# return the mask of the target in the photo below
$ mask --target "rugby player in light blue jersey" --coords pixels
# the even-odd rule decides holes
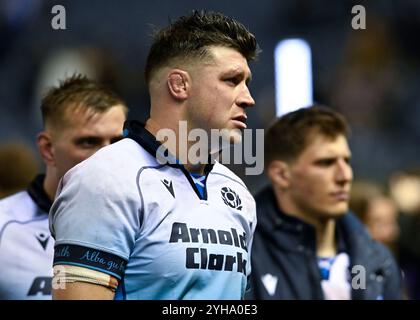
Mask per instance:
[[[29,299],[43,299],[50,300],[52,296],[52,268],[54,249],[54,242],[50,234],[48,222],[48,214],[60,179],[68,169],[90,156],[100,148],[120,139],[127,111],[125,104],[116,94],[98,83],[81,75],[75,75],[65,79],[57,86],[50,89],[43,98],[41,105],[44,129],[38,136],[37,142],[40,153],[46,165],[46,173],[37,176],[26,190],[19,192],[0,201],[0,299],[24,300]]]
[[[125,124],[126,138],[96,153],[93,157],[70,170],[62,180],[57,197],[50,212],[50,228],[56,240],[54,263],[55,281],[59,286],[52,291],[54,299],[243,299],[251,270],[250,257],[253,234],[256,224],[256,211],[254,199],[242,181],[221,163],[208,160],[195,164],[185,155],[192,145],[179,133],[180,121],[186,121],[188,132],[200,128],[209,135],[212,129],[231,131],[230,142],[240,141],[242,129],[246,128],[246,110],[255,104],[247,85],[252,75],[247,63],[257,55],[258,47],[254,36],[240,23],[219,13],[193,11],[191,15],[182,17],[157,33],[148,56],[145,75],[151,98],[151,114],[145,125],[132,121]],[[177,139],[160,143],[157,138],[161,129],[171,130]],[[187,150],[176,147],[186,142]]]

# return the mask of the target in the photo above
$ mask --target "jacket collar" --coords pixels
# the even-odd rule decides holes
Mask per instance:
[[[272,240],[276,242],[282,249],[289,251],[301,251],[305,250],[315,254],[316,252],[316,233],[315,228],[311,225],[298,218],[285,213],[278,207],[273,188],[271,186],[267,186],[260,192],[256,196],[258,220],[258,225],[261,231],[269,238],[274,237]],[[351,232],[347,217],[349,214],[337,219],[337,230],[336,235],[339,252],[347,251],[348,245],[347,238]],[[288,237],[284,237],[284,233],[287,233]],[[281,230],[282,233],[276,232],[276,230]]]
[[[43,184],[45,178],[45,174],[40,174],[35,177],[35,178],[30,184],[27,189],[28,194],[41,210],[48,214],[52,204],[52,202],[48,196],[44,189]]]

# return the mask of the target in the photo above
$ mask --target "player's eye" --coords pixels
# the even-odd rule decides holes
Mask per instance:
[[[96,147],[100,145],[101,145],[102,141],[100,138],[94,137],[81,137],[83,138],[76,139],[75,144],[80,147],[85,148],[89,148]]]
[[[316,164],[323,167],[327,167],[333,165],[335,161],[335,159],[331,158],[327,158],[329,159],[323,159],[316,161]]]
[[[239,77],[230,77],[226,79],[225,78],[225,82],[226,82],[234,86],[238,85],[239,84],[241,80],[240,81]]]

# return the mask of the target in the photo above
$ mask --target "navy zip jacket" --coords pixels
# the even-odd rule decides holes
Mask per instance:
[[[256,195],[258,224],[254,236],[251,259],[252,263],[251,290],[247,295],[247,299],[325,299],[321,286],[321,279],[316,256],[316,236],[314,228],[301,220],[281,212],[278,207],[272,187],[268,186]],[[352,299],[402,299],[401,273],[390,251],[383,245],[373,240],[368,234],[364,226],[353,214],[349,212],[337,220],[337,238],[339,251],[345,251],[350,257],[349,273],[356,284],[352,290],[351,295]],[[270,294],[262,281],[262,277],[270,277],[273,286]],[[366,272],[363,275],[360,271],[361,265]],[[364,284],[359,280],[365,279]]]

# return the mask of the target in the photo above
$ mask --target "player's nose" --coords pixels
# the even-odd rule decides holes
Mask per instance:
[[[238,97],[238,102],[237,104],[243,108],[251,107],[255,105],[255,102],[252,96],[248,87],[246,85],[244,89],[243,89]]]

